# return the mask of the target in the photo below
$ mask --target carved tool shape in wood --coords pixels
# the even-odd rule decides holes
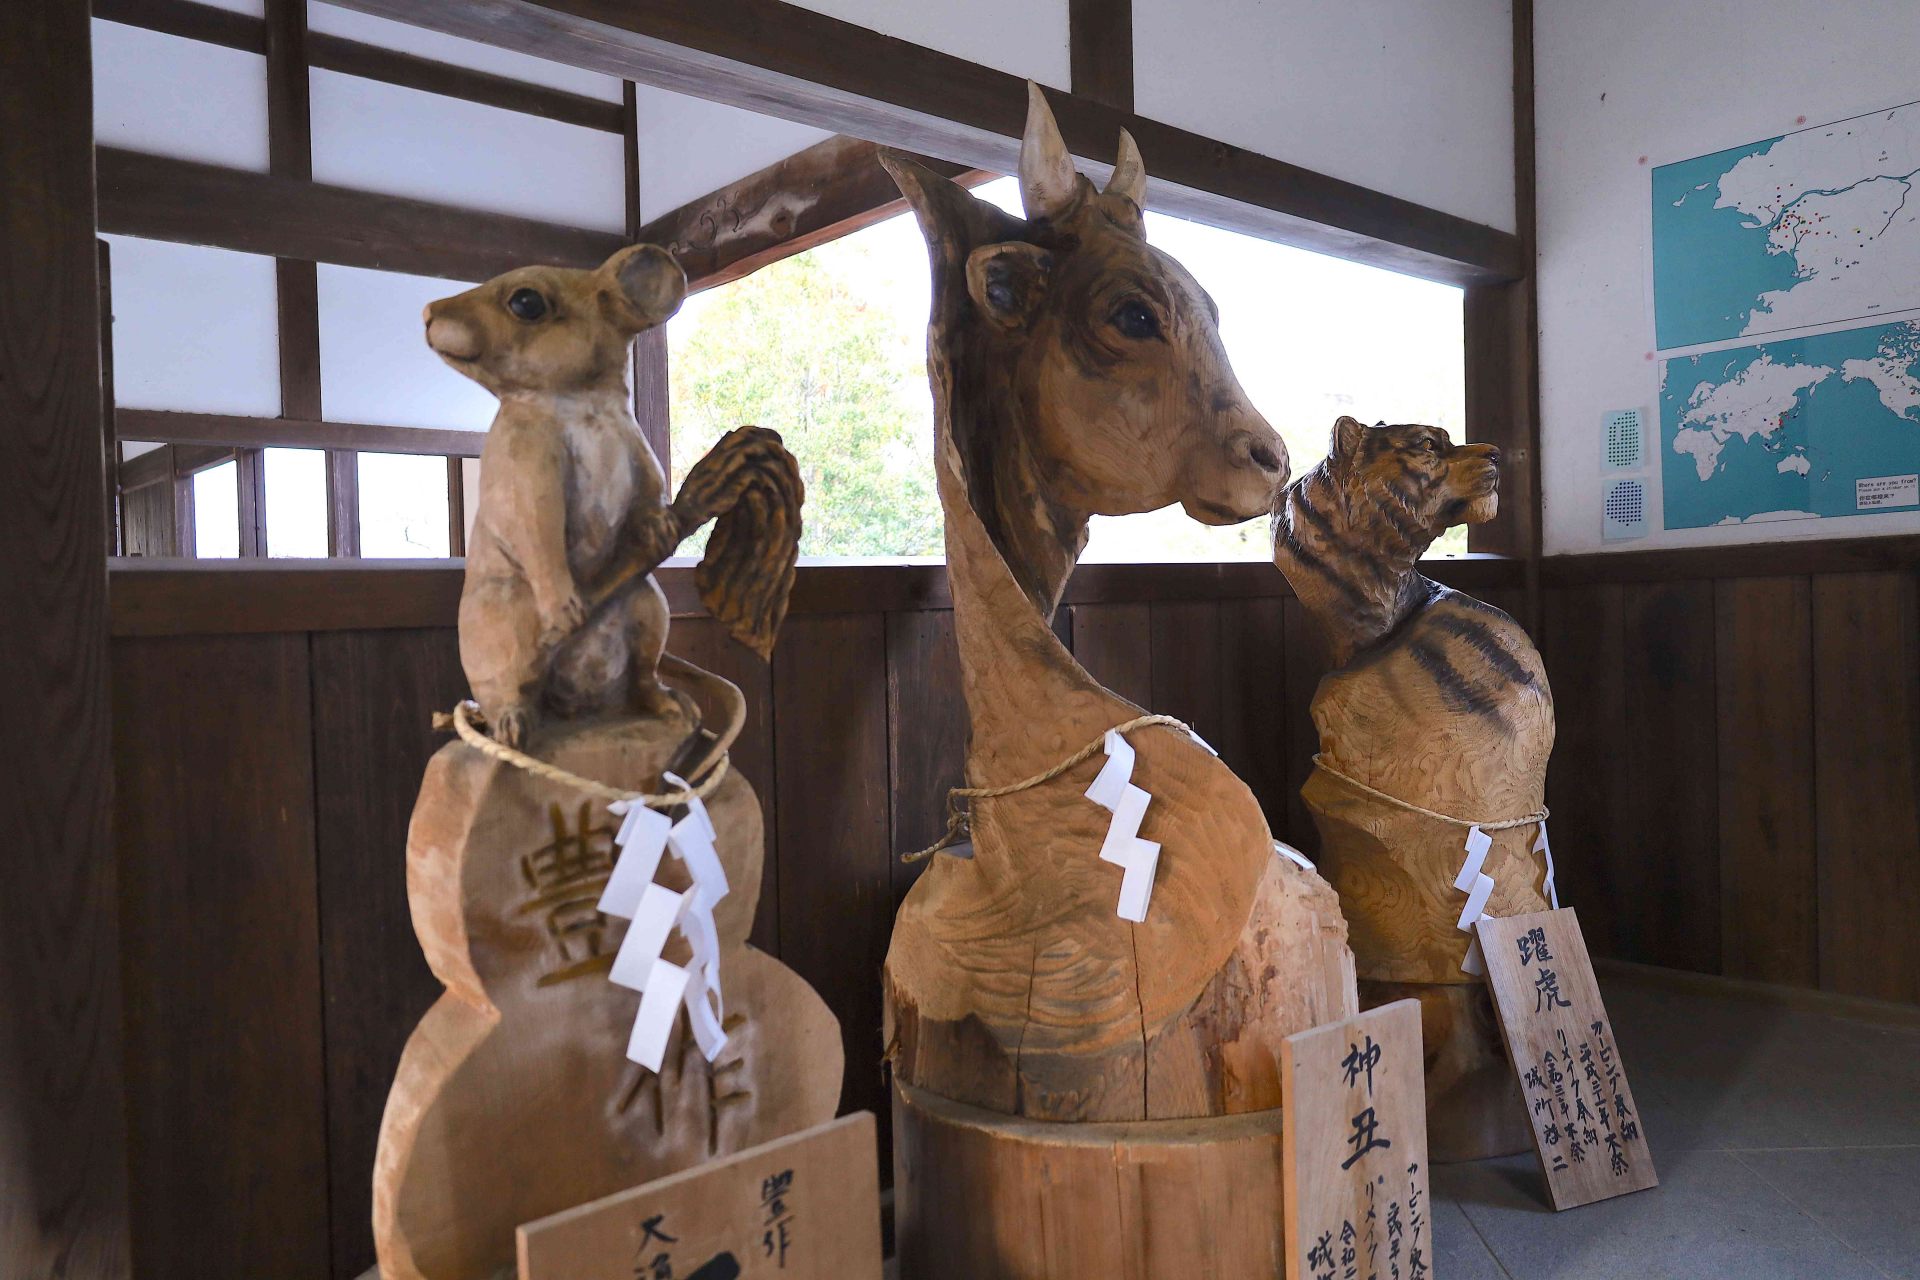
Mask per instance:
[[[902,156],[885,157],[929,241],[934,280],[928,359],[936,410],[936,466],[971,738],[966,772],[971,785],[1006,784],[1041,772],[1141,711],[1093,681],[1048,625],[1094,514],[1127,514],[1178,503],[1201,521],[1231,523],[1268,510],[1286,473],[1285,445],[1244,396],[1221,348],[1213,305],[1186,270],[1144,241],[1142,160],[1124,133],[1116,172],[1103,192],[1077,172],[1038,88],[1033,87],[1019,173],[1028,218],[1014,218]],[[1281,1037],[1353,1011],[1351,960],[1334,894],[1316,875],[1276,856],[1260,806],[1225,765],[1177,729],[1138,729],[1134,780],[1153,796],[1140,835],[1163,846],[1149,913],[1138,926],[1115,915],[1121,870],[1098,859],[1110,815],[1083,796],[1100,756],[1037,788],[974,804],[971,859],[935,857],[898,915],[886,966],[890,1055],[900,1079],[916,1088],[992,1110],[1057,1120],[1111,1120],[1210,1115],[1276,1106]]]
[[[500,407],[483,448],[478,502],[470,537],[460,615],[461,657],[470,685],[493,734],[511,746],[523,743],[542,714],[569,716],[612,710],[662,713],[672,701],[657,675],[669,613],[652,571],[700,524],[718,518],[695,580],[707,607],[742,642],[766,658],[784,616],[798,552],[803,487],[796,464],[773,431],[746,426],[729,433],[692,467],[678,495],[667,502],[663,472],[633,416],[627,369],[632,338],[672,316],[686,293],[685,275],[671,255],[653,245],[623,248],[596,270],[524,267],[425,308],[426,340],[445,362],[500,397]]]
[[[1530,1133],[1483,982],[1462,969],[1471,938],[1457,926],[1468,895],[1453,884],[1466,856],[1466,829],[1369,796],[1338,774],[1429,811],[1490,823],[1539,813],[1554,732],[1553,702],[1539,654],[1522,628],[1498,609],[1434,582],[1418,571],[1419,556],[1449,526],[1490,520],[1498,506],[1498,450],[1486,445],[1453,444],[1442,429],[1416,425],[1366,427],[1345,416],[1334,427],[1329,457],[1287,489],[1275,516],[1275,559],[1319,629],[1333,666],[1311,704],[1323,759],[1302,790],[1322,837],[1320,865],[1337,890],[1352,933],[1362,1001],[1370,1007],[1410,996],[1421,999],[1425,1031],[1430,1149],[1435,1159],[1473,1158],[1527,1149]],[[1497,917],[1546,910],[1545,864],[1533,850],[1539,823],[1489,832],[1492,844],[1482,868],[1495,885],[1484,911]]]

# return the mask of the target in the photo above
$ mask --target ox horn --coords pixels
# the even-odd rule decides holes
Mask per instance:
[[[1029,80],[1029,110],[1020,153],[1019,175],[1025,213],[1030,220],[1054,217],[1066,211],[1076,200],[1078,178],[1071,155],[1067,149],[1046,99],[1037,84]]]
[[[1136,143],[1129,131],[1123,128],[1120,133],[1118,160],[1105,190],[1106,194],[1122,194],[1143,210],[1146,187],[1146,176],[1142,159]]]

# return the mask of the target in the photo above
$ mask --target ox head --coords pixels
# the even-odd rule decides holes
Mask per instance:
[[[1012,397],[1012,419],[974,407],[973,419],[991,418],[1019,433],[1045,499],[1077,517],[1145,512],[1177,502],[1195,519],[1221,525],[1266,513],[1289,472],[1285,444],[1245,396],[1220,343],[1216,305],[1180,263],[1146,243],[1143,218],[1146,178],[1138,148],[1123,130],[1114,174],[1103,191],[1078,173],[1041,91],[1031,84],[1019,175],[1026,220],[1012,218],[909,160],[885,160],[918,216],[933,252],[936,274],[934,355],[951,361],[955,380],[973,382],[976,400]],[[956,440],[977,478],[983,448],[1008,450],[1014,442]],[[957,437],[970,427],[956,408],[951,425]]]

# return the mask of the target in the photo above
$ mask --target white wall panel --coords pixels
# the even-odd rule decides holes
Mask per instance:
[[[1506,231],[1515,229],[1512,136],[1511,0],[1249,0],[1134,0],[1136,105],[1139,114]],[[1155,157],[1144,156],[1150,174]]]
[[[426,344],[421,313],[427,303],[462,291],[469,286],[453,281],[322,264],[318,268],[322,401],[327,420],[418,427],[483,430],[491,423],[497,404],[493,396],[443,363]]]
[[[603,230],[622,231],[625,219],[623,137],[614,134],[317,69],[311,73],[314,177],[316,181]]]
[[[637,87],[638,146],[642,221],[649,220],[830,137],[830,132],[753,112],[646,86]]]
[[[265,58],[219,46],[97,19],[92,21],[95,134],[100,144],[263,172],[269,165]]]
[[[969,0],[965,3],[906,0],[795,0],[801,7],[1061,89],[1070,87],[1067,0]]]
[[[1536,0],[1536,54],[1544,540],[1548,554],[1911,532],[1920,529],[1920,513],[1887,513],[1864,519],[1797,520],[1722,528],[1660,532],[1659,378],[1651,296],[1651,167],[1920,98],[1913,51],[1920,48],[1920,5],[1910,0],[1837,0],[1812,8],[1771,0],[1706,0],[1679,6],[1664,0]],[[1654,532],[1645,539],[1607,543],[1601,537],[1601,428],[1604,412],[1641,407],[1654,457],[1647,476]]]
[[[128,407],[274,417],[280,412],[275,266],[271,258],[207,248],[110,235],[114,393],[118,404]]]
[[[309,3],[309,30],[417,55],[436,61],[615,102],[622,101],[620,80],[491,45],[463,39],[323,3]]]

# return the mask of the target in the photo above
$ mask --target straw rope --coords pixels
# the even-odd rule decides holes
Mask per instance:
[[[637,803],[652,809],[669,809],[685,804],[690,795],[704,800],[717,788],[728,772],[729,756],[723,753],[712,767],[705,779],[692,789],[657,794],[624,790],[584,777],[495,741],[472,723],[479,712],[477,703],[468,700],[458,703],[451,713],[435,713],[433,724],[437,730],[451,729],[468,745],[495,760],[517,767],[538,777],[572,787],[609,803]]]
[[[1477,827],[1483,831],[1490,832],[1543,823],[1549,816],[1549,810],[1544,805],[1537,811],[1522,817],[1496,821],[1476,821],[1460,818],[1420,806],[1383,792],[1343,772],[1329,763],[1324,753],[1316,753],[1312,761],[1315,767],[1368,795],[1392,805],[1442,822],[1462,827]]]
[[[954,844],[968,828],[971,805],[964,809],[959,802],[1001,797],[1036,787],[1059,776],[1090,758],[1104,747],[1106,732],[1125,734],[1137,728],[1160,725],[1177,728],[1191,735],[1194,731],[1182,721],[1169,715],[1147,714],[1135,718],[1107,730],[1070,756],[1045,771],[1015,783],[994,787],[962,787],[949,790],[947,800],[949,816],[946,831],[936,843],[922,850],[900,856],[903,863],[918,862]]]

